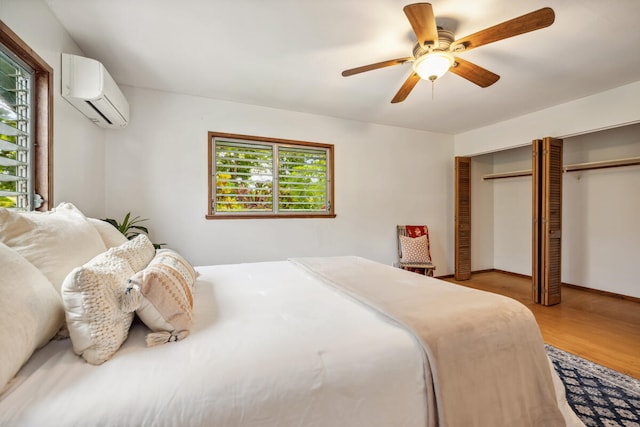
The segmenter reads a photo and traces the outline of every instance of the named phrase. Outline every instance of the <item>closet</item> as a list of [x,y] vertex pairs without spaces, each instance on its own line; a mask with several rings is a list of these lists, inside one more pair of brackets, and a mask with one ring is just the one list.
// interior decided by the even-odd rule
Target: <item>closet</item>
[[[640,299],[640,288],[635,265],[640,257],[640,130],[640,123],[566,138],[563,143],[561,218],[562,227],[558,234],[561,239],[561,280],[563,284],[585,287],[636,299]],[[494,269],[534,277],[534,245],[533,208],[532,158],[531,143],[517,148],[470,157],[471,221],[470,271],[478,271]]]

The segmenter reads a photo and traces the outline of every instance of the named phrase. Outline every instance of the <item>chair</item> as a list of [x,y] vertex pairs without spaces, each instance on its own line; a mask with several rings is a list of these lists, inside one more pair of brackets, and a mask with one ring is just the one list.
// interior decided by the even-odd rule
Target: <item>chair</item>
[[431,261],[430,247],[428,229],[427,225],[397,225],[398,262],[401,269],[421,273],[427,276],[433,277],[436,268]]

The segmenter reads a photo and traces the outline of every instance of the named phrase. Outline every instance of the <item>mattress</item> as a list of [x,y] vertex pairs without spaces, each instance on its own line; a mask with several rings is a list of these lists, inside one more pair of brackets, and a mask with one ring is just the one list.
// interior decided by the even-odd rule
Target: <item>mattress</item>
[[425,426],[427,418],[423,357],[415,337],[376,312],[341,294],[290,262],[276,262],[197,267],[199,275],[194,294],[194,329],[186,340],[154,347],[145,346],[146,326],[134,324],[126,342],[113,358],[100,366],[89,365],[73,353],[69,340],[53,341],[35,353],[0,397],[0,426],[81,426],[94,425],[123,426],[139,425],[174,426]]

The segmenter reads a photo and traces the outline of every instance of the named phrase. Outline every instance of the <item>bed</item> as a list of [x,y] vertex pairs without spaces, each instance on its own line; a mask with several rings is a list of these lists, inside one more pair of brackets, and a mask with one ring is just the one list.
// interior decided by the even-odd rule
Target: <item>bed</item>
[[[195,267],[197,278],[192,285],[193,308],[189,334],[167,344],[147,346],[150,329],[135,316],[123,342],[107,360],[93,365],[78,355],[76,343],[69,339],[51,339],[33,351],[0,393],[0,426],[124,426],[137,425],[170,426],[335,426],[582,425],[566,404],[562,385],[550,366],[536,325],[527,309],[511,299],[465,288],[356,257],[297,258],[275,262]],[[96,222],[90,222],[102,230],[101,238],[108,253],[123,243]],[[11,243],[0,225],[0,242]],[[71,330],[72,319],[67,312],[66,323]],[[425,319],[419,311],[429,312]],[[532,373],[543,379],[529,378]]]

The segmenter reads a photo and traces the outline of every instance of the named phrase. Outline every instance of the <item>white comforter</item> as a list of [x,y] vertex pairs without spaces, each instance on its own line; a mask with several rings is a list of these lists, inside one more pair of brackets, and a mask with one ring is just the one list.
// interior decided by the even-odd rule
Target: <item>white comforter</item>
[[0,398],[0,426],[378,426],[426,426],[426,402],[422,356],[414,337],[402,329],[388,323],[379,315],[340,295],[288,261],[236,265],[201,267],[194,298],[195,324],[191,335],[183,341],[150,348],[145,347],[146,328],[136,324],[127,341],[113,359],[100,366],[89,365],[73,353],[69,340],[52,342],[36,353],[15,379],[13,384]]

